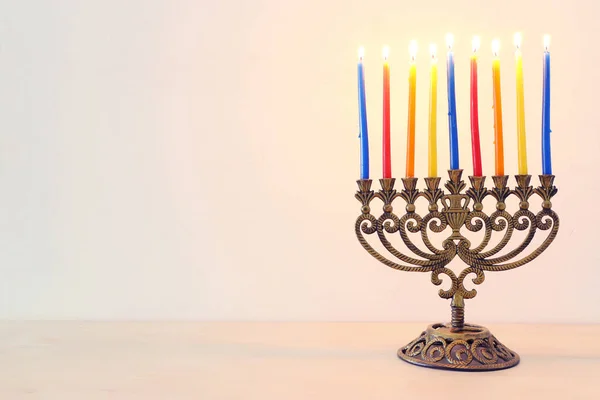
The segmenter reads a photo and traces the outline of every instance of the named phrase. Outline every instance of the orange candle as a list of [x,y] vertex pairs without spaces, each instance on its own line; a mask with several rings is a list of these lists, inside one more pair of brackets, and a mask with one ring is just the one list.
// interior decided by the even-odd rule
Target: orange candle
[[500,61],[498,56],[499,50],[499,41],[495,39],[492,43],[492,48],[494,55],[492,64],[493,74],[493,93],[494,121],[495,143],[495,175],[499,176],[504,174],[504,161],[503,138],[502,116],[501,95],[500,66]]
[[409,80],[408,118],[407,139],[406,175],[406,177],[414,177],[415,155],[415,128],[416,96],[416,65],[415,61],[416,55],[417,45],[415,41],[411,41],[409,49],[410,55]]

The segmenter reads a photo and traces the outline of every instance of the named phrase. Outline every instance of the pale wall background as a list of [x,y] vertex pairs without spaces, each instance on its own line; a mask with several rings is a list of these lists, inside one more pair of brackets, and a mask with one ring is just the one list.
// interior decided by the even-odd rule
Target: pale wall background
[[[358,245],[352,228],[360,207],[353,197],[358,170],[358,153],[355,66],[357,45],[365,45],[374,178],[380,175],[380,50],[383,43],[391,46],[394,175],[404,174],[407,53],[409,39],[419,40],[418,71],[417,175],[426,173],[427,44],[434,40],[442,48],[445,32],[454,31],[456,41],[461,166],[471,173],[468,107],[468,58],[472,34],[482,35],[480,108],[485,173],[493,169],[490,42],[493,36],[502,39],[503,82],[508,173],[516,173],[516,145],[512,33],[520,29],[524,34],[527,122],[531,173],[540,173],[541,37],[546,32],[552,33],[554,167],[560,192],[554,203],[563,225],[555,244],[536,262],[512,272],[489,274],[476,299],[468,302],[467,318],[475,321],[600,322],[600,261],[597,208],[600,135],[598,104],[598,7],[594,1],[501,1],[492,6],[483,1],[273,0],[251,1],[2,1],[0,13],[0,319],[379,320],[447,320],[449,303],[438,298],[427,274],[399,273],[378,264]],[[440,170],[448,166],[443,62],[440,83]]]

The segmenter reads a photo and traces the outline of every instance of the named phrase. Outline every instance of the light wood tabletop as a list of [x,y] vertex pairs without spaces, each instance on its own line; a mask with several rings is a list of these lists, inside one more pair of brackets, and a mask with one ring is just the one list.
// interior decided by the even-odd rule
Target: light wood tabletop
[[600,399],[600,325],[487,325],[501,342],[520,354],[521,362],[517,367],[501,371],[473,373],[427,369],[411,365],[397,358],[396,350],[417,336],[428,324],[378,323],[291,323],[103,322],[1,322],[0,327],[0,399],[120,400],[191,399],[447,399]]

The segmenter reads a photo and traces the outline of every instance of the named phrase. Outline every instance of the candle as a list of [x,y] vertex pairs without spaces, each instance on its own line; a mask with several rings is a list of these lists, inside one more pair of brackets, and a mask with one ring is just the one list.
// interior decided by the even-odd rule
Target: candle
[[477,63],[477,51],[480,45],[480,40],[478,36],[475,36],[472,41],[473,53],[471,57],[470,70],[470,82],[471,86],[470,97],[471,136],[472,146],[473,176],[482,176],[482,170],[480,144],[479,126],[478,119],[478,86]]
[[453,34],[447,34],[446,39],[448,48],[447,61],[447,80],[448,102],[449,137],[450,157],[450,169],[459,169],[458,135],[457,127],[456,108],[455,82],[454,69],[454,59],[452,50],[453,42]]
[[514,43],[516,48],[515,52],[516,70],[516,83],[517,105],[517,128],[518,162],[518,173],[525,176],[528,172],[527,164],[526,141],[525,121],[524,102],[523,64],[522,62],[521,43],[521,37],[520,33],[516,33],[514,37]]
[[409,76],[409,88],[408,111],[407,143],[406,173],[406,177],[414,177],[415,153],[415,127],[416,95],[416,66],[415,62],[417,46],[416,41],[411,41],[409,48],[410,57]]
[[436,46],[432,44],[430,47],[431,58],[430,77],[430,87],[429,110],[429,126],[428,145],[429,150],[428,155],[428,177],[437,177],[437,67]]
[[388,59],[389,53],[389,47],[385,46],[383,49],[383,56],[384,60],[383,67],[383,153],[382,157],[383,165],[383,178],[392,178],[391,167],[391,155],[390,132],[390,72]]
[[543,73],[543,98],[542,121],[542,174],[552,175],[551,151],[550,136],[551,131],[550,126],[550,54],[549,50],[550,40],[550,35],[544,35],[544,42]]
[[499,41],[495,39],[492,43],[492,47],[494,56],[492,64],[493,76],[493,87],[494,121],[494,130],[495,134],[494,138],[495,150],[495,175],[499,176],[504,174],[504,159],[503,140],[502,117],[500,74],[500,63],[498,55],[499,51]]
[[359,116],[359,128],[360,150],[360,179],[369,179],[369,155],[368,134],[368,130],[366,106],[366,99],[364,75],[363,56],[364,58],[364,47],[359,47],[358,66],[358,94]]

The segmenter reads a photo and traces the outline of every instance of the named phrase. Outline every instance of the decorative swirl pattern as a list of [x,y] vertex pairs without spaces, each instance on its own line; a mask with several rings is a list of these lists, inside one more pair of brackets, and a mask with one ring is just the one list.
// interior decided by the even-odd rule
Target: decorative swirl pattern
[[445,354],[447,359],[449,363],[456,365],[464,366],[470,364],[473,359],[473,356],[470,350],[470,347],[467,341],[459,339],[453,341],[448,345],[446,346],[446,350]]
[[387,213],[382,214],[378,221],[378,225],[382,227],[386,232],[391,234],[396,233],[400,229],[401,223],[399,218],[395,214],[385,212]]
[[501,358],[506,361],[510,360],[514,357],[514,353],[507,348],[502,344],[494,337],[492,335],[490,342],[490,346],[494,349],[496,354]]
[[428,214],[422,219],[421,232],[421,236],[422,240],[428,249],[430,251],[434,254],[439,255],[448,249],[441,250],[435,247],[430,241],[428,233],[428,229],[436,233],[442,232],[447,226],[447,221],[444,219],[443,214],[437,211],[433,211]]
[[535,215],[530,211],[526,209],[521,209],[514,213],[513,217],[514,225],[515,229],[521,231],[525,230],[531,226],[536,226],[535,219]]
[[444,274],[448,276],[451,280],[451,285],[450,289],[446,290],[440,289],[438,293],[440,297],[447,299],[452,297],[455,294],[459,287],[459,283],[457,278],[453,271],[447,268],[436,268],[432,273],[431,277],[431,281],[434,285],[438,286],[442,284],[442,280],[439,276],[440,274]]
[[440,233],[444,231],[448,225],[447,221],[442,213],[437,211],[433,211],[428,214],[423,220],[425,226],[422,232],[427,232],[427,228],[436,233]]
[[553,225],[556,225],[558,218],[554,212],[550,210],[542,210],[537,214],[536,219],[536,225],[538,229],[542,230],[546,230],[550,229]]
[[[478,232],[482,228],[478,225],[482,224],[485,228],[485,233],[480,245],[473,249],[472,252],[476,254],[479,253],[488,245],[491,238],[492,230],[490,219],[486,214],[480,211],[472,211],[468,216],[465,222],[465,227],[469,230],[473,232]],[[477,218],[476,223],[473,225],[472,221]]]
[[364,214],[359,217],[358,222],[360,225],[360,229],[363,233],[368,235],[373,233],[377,231],[377,220],[373,215],[369,214]]
[[421,337],[418,338],[412,342],[408,345],[407,346],[406,354],[410,356],[410,357],[414,357],[419,356],[424,348],[426,343],[424,333],[423,333]]
[[[498,354],[490,343],[490,342],[483,339],[475,339],[471,345],[471,351],[474,358],[478,361],[483,364],[493,364],[497,362],[498,358]],[[498,343],[496,343],[498,348]]]
[[492,370],[512,367],[520,361],[519,356],[507,348],[494,337],[486,328],[471,325],[466,328],[474,331],[473,338],[458,338],[448,332],[448,328],[443,325],[432,325],[425,331],[420,336],[398,351],[398,356],[408,362],[419,365],[447,369],[474,370]]
[[440,361],[445,357],[446,353],[446,341],[442,338],[433,337],[430,341],[426,342],[426,343],[422,351],[422,357],[425,361],[434,363]]
[[467,275],[474,273],[477,276],[471,280],[476,286],[484,282],[485,278],[484,272],[480,269],[474,267],[470,267],[463,270],[460,275],[458,279],[459,285],[459,290],[462,294],[463,298],[468,299],[475,297],[477,293],[476,289],[467,290],[464,286],[464,280]]
[[480,211],[474,211],[469,213],[465,221],[465,226],[469,231],[476,232],[480,231],[484,226],[489,226],[489,219],[487,215]]
[[414,213],[407,213],[401,220],[405,225],[409,232],[416,233],[420,232],[421,230],[422,223],[422,219],[418,214]]
[[511,215],[507,212],[503,210],[498,210],[490,215],[490,220],[491,228],[495,231],[501,232],[508,228],[506,227],[511,225],[512,219]]

